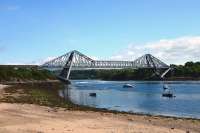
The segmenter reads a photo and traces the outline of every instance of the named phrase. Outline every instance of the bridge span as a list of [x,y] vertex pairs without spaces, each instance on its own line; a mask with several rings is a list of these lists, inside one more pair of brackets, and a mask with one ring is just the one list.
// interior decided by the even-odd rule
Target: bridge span
[[47,62],[40,66],[41,68],[53,71],[60,70],[61,70],[61,73],[57,76],[61,79],[65,80],[69,80],[69,78],[71,70],[80,70],[99,69],[132,69],[145,68],[153,69],[156,71],[155,72],[159,69],[164,69],[166,70],[165,73],[161,74],[162,78],[170,69],[170,67],[166,64],[150,54],[146,54],[140,57],[133,61],[112,61],[98,60],[94,60],[87,56],[83,54],[78,51],[74,50],[67,53],[50,61]]

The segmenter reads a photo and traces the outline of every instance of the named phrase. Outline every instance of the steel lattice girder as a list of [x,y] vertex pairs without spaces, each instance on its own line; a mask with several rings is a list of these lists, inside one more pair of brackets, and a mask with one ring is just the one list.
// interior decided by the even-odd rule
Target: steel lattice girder
[[150,54],[146,54],[141,57],[140,57],[134,61],[108,61],[94,60],[75,50],[68,53],[52,60],[41,65],[42,68],[50,70],[60,70],[64,68],[72,52],[75,54],[73,54],[72,65],[72,70],[94,69],[119,69],[130,68],[134,69],[141,68],[158,68],[160,69],[169,68],[169,66]]

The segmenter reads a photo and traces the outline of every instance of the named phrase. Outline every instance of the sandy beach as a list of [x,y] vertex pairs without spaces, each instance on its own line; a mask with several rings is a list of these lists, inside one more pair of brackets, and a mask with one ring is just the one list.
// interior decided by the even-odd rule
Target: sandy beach
[[4,89],[5,88],[9,86],[7,85],[0,84],[0,98],[2,98],[3,97]]
[[144,120],[143,121],[141,116],[138,117],[133,115],[117,115],[110,113],[93,112],[73,111],[66,111],[62,108],[56,109],[36,105],[24,104],[16,104],[0,103],[0,132],[3,133],[71,133],[113,133],[153,133],[151,132],[158,133],[184,133],[187,131],[180,129],[175,129],[172,124],[172,128],[154,124],[151,124]]
[[[0,102],[0,133],[95,133],[156,133],[187,133],[192,132],[196,133],[200,132],[200,121],[198,120],[187,119],[175,118],[171,118],[156,116],[138,115],[134,114],[112,113],[97,111],[83,111],[75,110],[71,111],[65,108],[59,108],[43,106],[38,105],[34,104],[10,103]],[[7,86],[3,85],[0,85],[0,97],[5,95],[4,92]]]

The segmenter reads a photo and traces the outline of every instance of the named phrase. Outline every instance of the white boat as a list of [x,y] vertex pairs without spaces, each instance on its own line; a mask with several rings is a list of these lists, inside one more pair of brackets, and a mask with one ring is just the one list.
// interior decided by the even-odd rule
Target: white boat
[[173,93],[171,88],[168,87],[170,86],[164,85],[163,86],[163,91],[162,96],[165,97],[174,97]]
[[123,85],[123,88],[133,88],[134,86],[130,84],[127,84]]

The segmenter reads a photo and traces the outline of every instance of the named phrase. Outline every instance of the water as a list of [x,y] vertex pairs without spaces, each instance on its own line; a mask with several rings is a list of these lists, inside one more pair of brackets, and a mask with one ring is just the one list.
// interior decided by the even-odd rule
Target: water
[[[130,81],[126,82],[112,81],[85,80],[74,80],[71,85],[64,90],[60,90],[60,95],[68,99],[68,98],[74,103],[81,105],[85,105],[98,108],[105,108],[110,110],[114,110],[130,112],[150,114],[158,115],[173,116],[179,117],[200,118],[200,81],[179,81],[167,82],[169,87],[174,89],[175,98],[170,98],[162,97],[163,88],[163,83],[159,81]],[[136,87],[132,88],[122,88],[125,83],[133,84]],[[97,94],[97,97],[90,97],[88,93],[93,93],[93,92]]]

